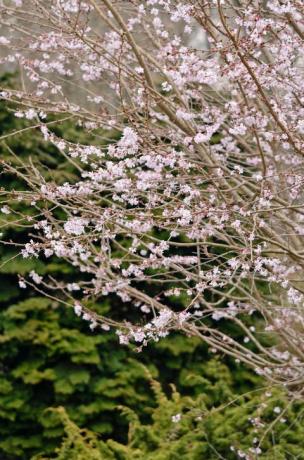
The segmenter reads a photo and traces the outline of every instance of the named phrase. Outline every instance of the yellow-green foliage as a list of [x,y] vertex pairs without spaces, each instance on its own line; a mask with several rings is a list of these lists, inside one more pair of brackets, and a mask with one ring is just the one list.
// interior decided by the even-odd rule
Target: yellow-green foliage
[[[76,424],[71,421],[63,407],[59,407],[51,412],[58,415],[63,425],[65,435],[60,449],[57,449],[57,460],[69,460],[73,459],[82,460],[100,460],[105,457],[103,455],[103,448],[99,444],[96,435],[84,429],[79,429]],[[37,455],[36,460],[48,460],[45,458]],[[110,449],[107,454],[111,455]],[[109,455],[107,458],[111,458]]]
[[242,397],[216,408],[210,409],[205,404],[203,394],[195,398],[181,396],[174,387],[169,398],[164,392],[158,382],[152,380],[152,386],[155,394],[156,406],[151,412],[151,422],[143,425],[135,411],[121,407],[122,414],[129,422],[128,440],[123,444],[113,440],[102,441],[94,433],[80,429],[70,421],[64,409],[59,407],[56,411],[64,427],[65,435],[61,446],[53,458],[57,460],[77,459],[96,460],[196,460],[237,459],[246,454],[248,459],[274,460],[303,459],[304,446],[303,403],[290,402],[281,389],[263,389],[248,393]]

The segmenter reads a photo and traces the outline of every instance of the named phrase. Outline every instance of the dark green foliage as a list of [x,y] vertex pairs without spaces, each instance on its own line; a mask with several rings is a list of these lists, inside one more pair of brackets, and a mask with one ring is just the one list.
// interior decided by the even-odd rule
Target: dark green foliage
[[[1,431],[0,450],[6,458],[27,459],[36,452],[51,452],[58,443],[62,433],[62,427],[58,418],[46,408],[64,406],[73,421],[100,434],[114,436],[116,440],[124,441],[127,430],[126,422],[117,409],[118,404],[135,408],[144,422],[149,421],[153,399],[141,363],[149,364],[151,372],[165,383],[174,381],[184,393],[199,397],[209,409],[231,399],[236,390],[253,387],[252,383],[243,379],[252,375],[240,368],[234,377],[228,367],[217,360],[209,358],[200,342],[176,336],[163,342],[160,347],[152,347],[137,355],[129,349],[118,345],[116,336],[108,333],[92,334],[83,321],[75,317],[74,312],[46,298],[34,296],[4,308],[1,315],[0,356],[2,365],[0,389],[0,425]],[[253,380],[259,381],[258,377],[252,376]]]

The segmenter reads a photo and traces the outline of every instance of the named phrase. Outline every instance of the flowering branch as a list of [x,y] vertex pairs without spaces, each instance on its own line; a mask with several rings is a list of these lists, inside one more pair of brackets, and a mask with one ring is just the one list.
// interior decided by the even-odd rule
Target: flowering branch
[[[11,0],[0,6],[0,20],[5,33],[0,40],[8,51],[1,63],[17,63],[23,71],[22,86],[14,90],[2,87],[1,98],[18,106],[14,115],[32,120],[43,136],[78,168],[79,180],[70,184],[46,181],[43,174],[29,164],[18,168],[8,164],[3,165],[10,174],[19,174],[32,191],[4,193],[2,212],[15,214],[18,220],[17,203],[21,200],[34,208],[33,234],[22,250],[23,257],[62,257],[78,269],[80,279],[74,283],[43,279],[33,272],[30,280],[20,279],[22,286],[35,282],[38,290],[55,295],[59,290],[67,303],[94,328],[116,328],[121,343],[135,342],[141,347],[176,330],[200,337],[215,351],[223,352],[247,363],[274,382],[297,385],[304,379],[303,250],[303,143],[304,126],[302,52],[304,15],[300,2],[268,0],[265,5],[245,2],[223,2],[219,0],[173,2],[169,0],[126,1],[96,0],[51,0]],[[72,118],[93,140],[88,146],[57,137],[49,116],[54,113]],[[102,317],[88,307],[90,299],[101,299],[110,295],[118,297],[127,307],[123,318],[117,311]],[[238,338],[224,331],[223,325],[230,321],[239,329]]]

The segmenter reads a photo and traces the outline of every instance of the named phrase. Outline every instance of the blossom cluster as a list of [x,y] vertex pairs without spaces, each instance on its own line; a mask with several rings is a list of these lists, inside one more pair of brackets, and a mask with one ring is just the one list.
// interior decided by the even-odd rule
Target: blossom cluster
[[[303,63],[304,15],[299,1],[237,2],[205,1],[135,0],[131,2],[106,0],[60,1],[24,0],[0,8],[1,42],[8,50],[1,63],[16,63],[22,68],[27,84],[15,90],[2,87],[1,98],[18,105],[16,116],[25,118],[39,126],[44,139],[50,142],[79,169],[77,182],[57,183],[45,180],[42,173],[40,183],[28,181],[34,190],[30,200],[40,216],[34,224],[37,238],[32,237],[22,250],[23,257],[62,257],[79,270],[79,282],[61,287],[69,299],[74,293],[77,300],[74,312],[89,321],[93,329],[116,327],[121,343],[134,342],[142,346],[177,329],[202,338],[213,348],[242,360],[274,381],[299,382],[303,376],[304,350],[303,346],[304,300],[301,282],[304,266],[303,238],[304,234],[303,175],[304,132]],[[95,140],[89,145],[74,143],[56,135],[49,120],[49,114],[69,117]],[[110,295],[117,296],[130,313],[119,319],[101,318],[82,307],[89,298],[102,298]],[[265,347],[251,324],[253,315],[260,317],[264,333],[278,334],[281,347]],[[241,344],[221,330],[221,319],[234,322],[244,335]],[[37,27],[27,24],[29,10],[34,11]],[[2,212],[15,213],[4,205]]]

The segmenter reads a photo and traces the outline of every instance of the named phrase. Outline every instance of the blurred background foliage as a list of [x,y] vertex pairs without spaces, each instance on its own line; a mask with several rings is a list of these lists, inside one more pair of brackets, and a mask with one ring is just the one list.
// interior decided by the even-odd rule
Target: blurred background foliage
[[[33,269],[39,274],[63,277],[71,282],[78,279],[71,266],[55,258],[44,261],[19,258],[13,246],[0,244],[0,460],[21,460],[50,458],[76,460],[129,460],[137,459],[170,460],[182,458],[188,460],[231,459],[237,458],[237,448],[242,452],[256,446],[255,438],[264,437],[262,444],[262,459],[304,459],[304,427],[302,421],[303,406],[298,402],[291,404],[281,390],[272,391],[271,396],[265,388],[265,382],[253,372],[227,358],[212,355],[200,340],[176,334],[137,353],[132,348],[119,346],[117,336],[110,332],[91,332],[86,323],[75,316],[73,311],[31,289],[21,289],[18,284],[18,275],[26,275]],[[20,160],[33,163],[61,182],[77,179],[77,169],[62,157],[55,148],[43,141],[39,131],[25,129],[34,122],[16,118],[13,114],[14,109],[0,101],[0,137],[20,130],[24,131],[13,136],[0,139],[0,158],[17,165]],[[23,243],[28,239],[27,230],[10,221],[12,215],[0,214],[1,239]],[[70,121],[56,127],[57,133],[76,141],[84,141],[82,131]],[[2,172],[0,182],[1,188],[10,189],[25,187],[19,179]],[[116,297],[94,306],[100,312],[123,309]],[[287,413],[279,416],[274,409],[278,407]]]

